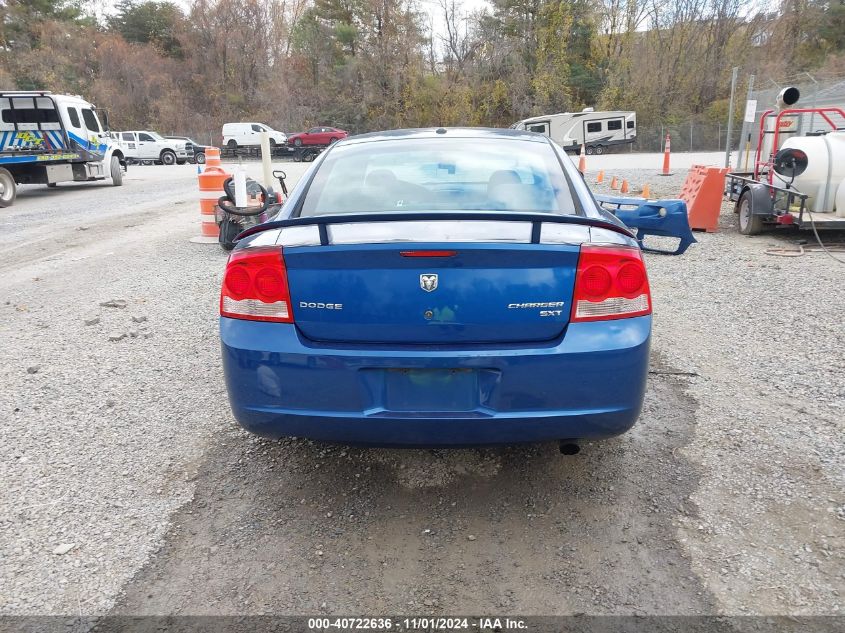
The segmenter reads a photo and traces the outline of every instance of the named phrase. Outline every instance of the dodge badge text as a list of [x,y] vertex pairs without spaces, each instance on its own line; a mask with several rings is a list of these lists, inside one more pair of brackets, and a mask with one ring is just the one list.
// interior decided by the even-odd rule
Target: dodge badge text
[[332,310],[342,310],[343,305],[339,303],[308,302],[300,301],[298,306],[301,308],[323,309]]
[[[566,302],[560,301],[558,302],[548,302],[516,303],[508,303],[508,309],[525,309],[548,308],[562,308]],[[562,316],[562,309],[558,309],[556,310],[540,310],[539,316],[544,317]]]

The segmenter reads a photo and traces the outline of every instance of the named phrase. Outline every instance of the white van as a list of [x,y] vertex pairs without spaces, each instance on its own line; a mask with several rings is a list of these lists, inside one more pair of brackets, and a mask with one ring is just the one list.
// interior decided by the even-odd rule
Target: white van
[[267,131],[270,139],[271,148],[277,145],[284,145],[287,141],[287,136],[283,133],[263,124],[254,122],[241,122],[239,123],[228,123],[224,124],[222,129],[223,141],[223,146],[229,149],[234,150],[242,146],[259,146],[261,141],[261,131]]

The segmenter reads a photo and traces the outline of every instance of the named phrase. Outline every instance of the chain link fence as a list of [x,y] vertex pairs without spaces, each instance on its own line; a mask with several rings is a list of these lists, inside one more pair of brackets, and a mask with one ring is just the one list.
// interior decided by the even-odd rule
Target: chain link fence
[[[672,152],[681,152],[725,151],[725,146],[727,139],[727,124],[691,119],[677,124],[654,126],[646,126],[638,125],[638,135],[635,143],[629,151],[644,152],[662,152],[666,133],[670,134]],[[735,123],[731,139],[736,140],[740,132],[742,123]]]
[[[775,108],[777,95],[784,87],[793,86],[799,89],[801,96],[795,107],[807,108],[836,107],[845,109],[845,76],[816,77],[807,73],[777,80],[755,77],[755,86],[750,98],[756,102],[754,123],[744,122],[747,92],[747,80],[739,83],[735,97],[736,105],[734,124],[730,137],[733,151],[739,151],[744,158],[750,134],[750,152],[752,156],[757,146],[760,118],[765,111]],[[670,134],[672,151],[683,152],[725,151],[727,140],[727,122],[713,122],[697,116],[678,123],[651,125],[638,125],[638,134],[635,144],[619,150],[625,152],[662,152],[666,132]],[[798,117],[797,134],[805,134],[812,131],[829,130],[829,126],[817,114],[805,114]],[[845,120],[835,120],[836,126],[845,126]]]

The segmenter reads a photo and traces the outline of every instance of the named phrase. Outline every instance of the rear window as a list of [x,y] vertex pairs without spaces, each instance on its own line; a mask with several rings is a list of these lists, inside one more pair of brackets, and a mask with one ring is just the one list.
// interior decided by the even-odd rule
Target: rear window
[[0,108],[2,108],[2,122],[15,124],[59,123],[58,111],[56,110],[52,101],[48,99],[27,97],[27,98],[0,99]]
[[319,166],[311,184],[306,192],[300,215],[304,217],[347,213],[482,210],[575,214],[576,210],[571,189],[557,155],[549,144],[522,140],[465,138],[438,138],[369,142],[333,148]]

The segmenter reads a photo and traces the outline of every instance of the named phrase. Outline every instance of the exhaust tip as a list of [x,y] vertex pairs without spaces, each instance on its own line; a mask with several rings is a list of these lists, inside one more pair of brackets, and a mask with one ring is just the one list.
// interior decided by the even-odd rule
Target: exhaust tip
[[579,444],[567,441],[562,441],[559,445],[559,450],[561,454],[569,456],[578,454],[580,451],[580,446]]
[[800,99],[800,92],[797,87],[790,86],[781,90],[777,97],[776,102],[779,109],[783,109],[793,105]]

